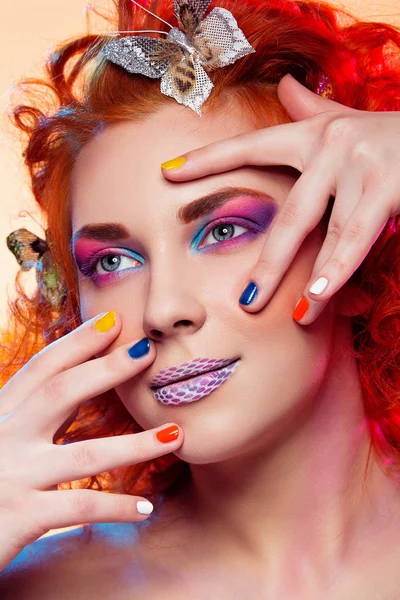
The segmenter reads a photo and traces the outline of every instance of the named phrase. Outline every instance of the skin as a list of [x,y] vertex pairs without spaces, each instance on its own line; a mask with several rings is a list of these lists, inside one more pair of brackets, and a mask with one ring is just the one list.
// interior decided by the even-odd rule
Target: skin
[[[132,232],[132,241],[102,245],[113,253],[118,247],[141,255],[145,265],[99,287],[78,272],[82,319],[86,320],[101,311],[116,310],[122,319],[121,333],[105,352],[132,339],[148,336],[157,347],[156,359],[143,373],[115,388],[122,402],[144,430],[170,421],[181,425],[186,439],[175,454],[191,465],[192,480],[177,501],[166,502],[143,535],[143,559],[146,564],[144,548],[162,540],[164,570],[179,568],[193,582],[201,564],[225,575],[228,586],[237,564],[241,581],[250,575],[278,597],[312,597],[352,573],[381,569],[383,559],[392,552],[399,534],[399,488],[380,470],[373,454],[364,488],[363,480],[369,441],[356,362],[348,353],[352,345],[350,317],[356,292],[346,283],[342,293],[334,296],[316,321],[305,328],[292,319],[293,307],[303,292],[324,239],[324,232],[319,225],[306,238],[267,306],[255,315],[242,310],[237,300],[247,282],[249,270],[257,261],[269,230],[219,251],[192,252],[190,245],[201,220],[185,225],[177,222],[176,211],[192,200],[226,186],[250,187],[275,200],[278,214],[299,173],[288,167],[246,167],[175,185],[161,175],[159,164],[170,157],[255,128],[249,116],[238,106],[200,118],[182,106],[171,102],[141,123],[119,123],[102,132],[79,153],[73,173],[71,198],[73,235],[86,223],[123,222]],[[164,406],[154,399],[148,383],[162,369],[200,356],[213,358],[242,357],[236,372],[210,396],[186,406]],[[127,257],[119,270],[137,266],[136,260]],[[234,207],[223,214],[236,216]]]

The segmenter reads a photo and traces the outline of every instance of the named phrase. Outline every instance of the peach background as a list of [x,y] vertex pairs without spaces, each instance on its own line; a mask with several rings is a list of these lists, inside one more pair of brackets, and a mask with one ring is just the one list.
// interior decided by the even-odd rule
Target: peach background
[[[1,186],[0,207],[0,259],[1,267],[0,304],[0,327],[4,325],[6,316],[5,310],[7,294],[14,298],[12,282],[19,267],[15,259],[6,246],[5,239],[10,232],[20,227],[25,227],[43,238],[43,230],[29,217],[17,217],[20,211],[27,208],[40,223],[40,215],[35,206],[29,190],[28,181],[20,154],[20,144],[12,126],[8,121],[7,114],[13,84],[23,77],[40,77],[44,57],[54,43],[86,32],[85,2],[81,0],[69,0],[65,2],[54,0],[3,0],[0,5],[0,175]],[[365,19],[383,21],[400,26],[400,9],[396,0],[384,0],[367,2],[366,0],[349,0],[341,5],[354,11],[356,15]],[[93,16],[91,20],[93,31],[103,31],[107,29],[107,22]],[[33,291],[35,283],[33,270],[25,275],[28,292]],[[112,8],[106,0],[92,2],[97,9],[108,10]]]

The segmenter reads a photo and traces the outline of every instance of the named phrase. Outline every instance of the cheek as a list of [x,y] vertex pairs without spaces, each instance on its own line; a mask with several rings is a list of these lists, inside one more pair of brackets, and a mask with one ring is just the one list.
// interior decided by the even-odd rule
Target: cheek
[[[143,286],[135,286],[135,292],[132,291],[132,284],[129,283],[130,277],[127,277],[125,281],[113,286],[113,284],[104,290],[95,289],[84,281],[79,282],[79,289],[80,311],[82,321],[85,321],[95,316],[101,312],[112,310],[117,312],[121,320],[121,331],[109,346],[95,356],[100,357],[110,354],[113,350],[122,345],[143,337],[143,308],[144,304],[143,293]],[[128,297],[131,301],[126,301]]]
[[[304,241],[297,254],[265,309],[253,316],[258,316],[257,326],[253,329],[260,352],[259,368],[263,368],[261,357],[264,349],[264,360],[267,353],[280,384],[292,389],[288,397],[300,395],[310,396],[319,386],[325,374],[331,355],[331,343],[334,318],[334,303],[330,301],[321,314],[312,324],[305,326],[299,325],[292,317],[295,305],[302,295],[310,277],[323,240],[322,230],[315,229]],[[292,377],[287,378],[289,372]]]
[[[305,385],[313,380],[320,380],[331,352],[330,344],[333,322],[333,302],[329,302],[321,314],[311,325],[305,326],[299,325],[292,317],[294,308],[304,291],[305,287],[309,280],[323,240],[322,232],[316,228],[304,241],[291,264],[279,283],[268,303],[261,311],[253,314],[247,313],[241,309],[236,315],[235,329],[245,338],[249,348],[256,350],[254,357],[261,375],[267,361],[271,368],[278,376],[280,384],[287,378],[288,370]],[[235,282],[235,293],[242,291],[238,282]]]
[[221,307],[225,310],[231,308],[237,313],[238,322],[242,321],[239,316],[244,316],[247,324],[249,315],[256,331],[266,331],[271,322],[289,318],[294,327],[299,327],[292,318],[294,308],[304,291],[305,287],[309,280],[317,257],[323,241],[323,232],[317,227],[306,237],[284,275],[278,274],[278,284],[264,309],[256,313],[250,315],[241,309],[237,312],[239,298],[243,290],[248,283],[251,269],[255,266],[264,244],[254,244],[251,248],[231,257],[225,256],[222,269],[218,260],[208,262],[204,270],[199,270],[198,291],[202,297],[207,298],[207,303],[211,298],[211,303],[214,308]]

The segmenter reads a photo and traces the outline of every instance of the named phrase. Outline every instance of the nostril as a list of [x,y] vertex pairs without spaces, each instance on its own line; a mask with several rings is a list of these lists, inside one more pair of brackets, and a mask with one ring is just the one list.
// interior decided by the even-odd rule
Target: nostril
[[163,334],[162,333],[160,330],[156,330],[154,329],[152,330],[151,331],[151,336],[154,338],[161,338]]
[[193,325],[192,321],[182,319],[184,320],[177,321],[174,325],[174,327],[179,327],[180,325],[189,326]]
[[[151,329],[149,335],[149,336],[155,340],[160,340],[164,335],[168,333],[169,329],[161,330],[155,329]],[[173,324],[173,328],[186,327],[194,327],[194,323],[192,320],[188,319],[182,319],[177,321]]]

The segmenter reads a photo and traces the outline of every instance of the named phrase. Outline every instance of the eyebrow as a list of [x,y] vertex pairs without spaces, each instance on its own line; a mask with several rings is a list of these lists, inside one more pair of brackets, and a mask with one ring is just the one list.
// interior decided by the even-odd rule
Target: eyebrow
[[[274,198],[269,197],[264,193],[250,188],[229,186],[196,199],[184,206],[179,208],[177,212],[177,219],[183,224],[188,224],[201,217],[222,206],[229,201],[237,197],[245,195],[265,199],[266,197],[274,203]],[[124,240],[128,239],[131,235],[126,226],[121,223],[98,223],[83,225],[72,238],[70,245],[71,253],[76,240],[84,238],[105,242]]]

